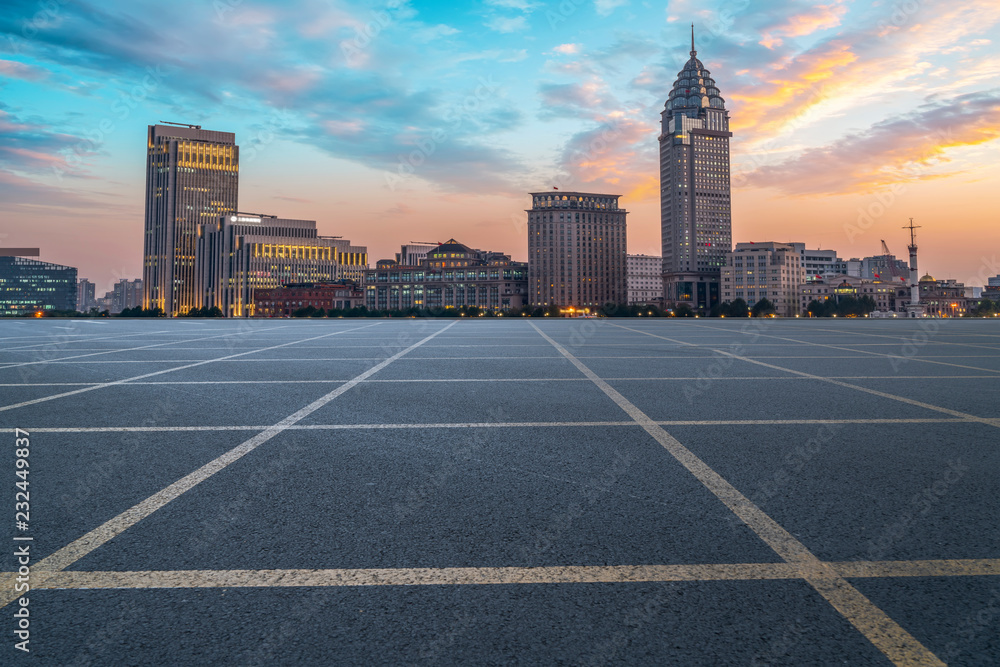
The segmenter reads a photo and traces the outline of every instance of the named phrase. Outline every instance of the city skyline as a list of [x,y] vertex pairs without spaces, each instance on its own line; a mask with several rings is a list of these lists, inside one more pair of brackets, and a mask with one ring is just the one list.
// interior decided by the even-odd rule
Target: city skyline
[[[907,235],[901,228],[911,216],[921,225],[921,268],[939,277],[974,278],[1000,238],[989,207],[998,167],[988,159],[1000,133],[997,42],[1000,8],[989,2],[915,3],[913,12],[892,2],[864,8],[833,1],[827,5],[672,2],[658,7],[610,1],[548,5],[496,0],[456,12],[432,3],[302,4],[291,9],[259,3],[102,4],[103,11],[84,12],[69,4],[15,3],[0,21],[0,73],[4,83],[0,117],[0,210],[16,223],[4,230],[6,246],[40,246],[45,261],[75,266],[102,291],[115,279],[141,276],[144,155],[135,151],[151,123],[176,120],[236,134],[243,163],[241,209],[316,221],[321,234],[343,234],[369,247],[372,260],[390,256],[401,242],[461,237],[466,243],[527,259],[525,210],[531,192],[555,186],[580,191],[619,193],[630,214],[629,253],[657,253],[659,246],[659,206],[656,146],[660,111],[688,51],[689,23],[695,22],[697,48],[706,68],[724,78],[723,93],[733,121],[733,241],[795,241],[837,250],[844,259],[879,254],[882,237],[897,257],[905,257]],[[156,28],[184,24],[190,32]]]

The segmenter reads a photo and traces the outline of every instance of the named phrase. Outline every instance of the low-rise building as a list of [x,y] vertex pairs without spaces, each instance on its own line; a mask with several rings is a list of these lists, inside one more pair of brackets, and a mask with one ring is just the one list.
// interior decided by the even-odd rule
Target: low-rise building
[[[927,273],[919,281],[919,300],[927,316],[934,317],[960,317],[976,306],[977,300],[966,296],[965,285],[953,279],[937,280]],[[903,294],[897,294],[897,310],[904,311],[909,298],[909,289]]]
[[731,302],[737,299],[744,299],[751,308],[758,300],[766,299],[772,303],[778,316],[792,317],[800,312],[798,293],[799,286],[806,280],[800,254],[793,244],[772,242],[737,243],[735,250],[725,255],[725,263],[721,271],[721,298],[723,302]]
[[77,304],[77,269],[38,260],[39,252],[37,248],[0,249],[0,316],[15,316],[42,311],[75,311]]
[[805,282],[799,286],[799,305],[800,313],[807,313],[809,304],[813,301],[826,301],[832,299],[837,302],[843,297],[861,298],[867,296],[872,298],[876,305],[876,310],[880,312],[906,312],[900,301],[904,296],[908,299],[908,290],[903,286],[880,280],[870,280],[844,274],[838,274],[823,279]]
[[276,288],[256,290],[254,294],[254,317],[289,317],[297,310],[311,306],[319,310],[350,309],[364,305],[365,291],[352,281],[344,280],[327,283],[314,283],[288,284]]
[[208,308],[219,307],[226,317],[250,317],[254,315],[255,291],[275,288],[284,284],[321,283],[347,279],[360,283],[364,281],[368,263],[366,247],[352,245],[348,240],[318,235],[315,221],[283,219],[272,216],[249,214],[221,216],[215,223],[199,225],[197,244],[197,272],[199,307]]
[[664,293],[663,289],[662,266],[662,258],[658,256],[638,254],[628,254],[626,260],[627,299],[629,305],[647,305],[652,304],[662,306]]
[[365,288],[368,309],[456,308],[463,306],[475,306],[496,311],[522,307],[528,298],[528,263],[512,261],[508,254],[471,249],[453,238],[427,253],[426,258],[415,264],[400,264],[393,260],[380,260],[374,270],[368,271]]
[[799,252],[805,275],[806,281],[819,280],[837,275],[850,274],[851,260],[845,260],[839,257],[836,250],[808,249],[805,243],[793,242],[789,244]]

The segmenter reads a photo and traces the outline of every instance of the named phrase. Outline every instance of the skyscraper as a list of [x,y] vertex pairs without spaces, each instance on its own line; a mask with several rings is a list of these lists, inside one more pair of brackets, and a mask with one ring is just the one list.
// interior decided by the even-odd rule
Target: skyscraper
[[239,150],[233,133],[202,130],[200,126],[153,125],[148,128],[143,283],[143,307],[160,308],[169,316],[182,314],[200,304],[196,289],[196,249],[198,226],[237,212],[239,164]]
[[571,306],[580,308],[597,307],[610,303],[623,304],[627,301],[626,278],[626,210],[619,207],[619,195],[554,191],[531,193],[533,206],[528,211],[529,293],[530,303],[535,306]]
[[669,303],[686,303],[694,308],[707,309],[719,301],[719,278],[726,254],[732,250],[730,185],[729,118],[724,101],[709,72],[697,57],[693,25],[690,57],[679,74],[661,115],[660,154],[661,207],[661,235],[665,302]]

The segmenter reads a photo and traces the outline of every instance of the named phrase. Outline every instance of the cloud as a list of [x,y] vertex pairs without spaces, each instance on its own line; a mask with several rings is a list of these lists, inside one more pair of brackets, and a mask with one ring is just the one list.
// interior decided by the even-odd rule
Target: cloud
[[311,199],[295,197],[279,195],[273,195],[271,199],[274,199],[296,203],[310,204],[314,201]]
[[[5,110],[0,109],[0,165],[16,172],[52,175],[56,173],[73,176],[78,170],[84,158],[93,154],[97,148],[94,144],[75,136],[56,131],[50,126],[39,122],[22,120]],[[73,156],[71,160],[66,159],[68,155]]]
[[594,119],[597,111],[604,109],[610,110],[620,106],[600,79],[595,78],[587,82],[558,84],[544,83],[539,86],[539,93],[543,106],[539,115],[543,120],[562,117]]
[[48,72],[43,69],[17,61],[7,60],[0,59],[0,76],[25,80],[28,81],[38,81],[48,77]]
[[771,28],[765,32],[759,43],[767,48],[772,49],[783,44],[782,37],[797,37],[806,36],[818,31],[838,27],[847,11],[847,7],[838,1],[827,5],[817,5],[788,17],[784,22]]
[[570,55],[580,53],[580,44],[568,43],[566,44],[562,44],[557,46],[552,49],[552,53],[564,55]]
[[484,24],[489,29],[502,34],[512,33],[524,30],[528,27],[526,17],[522,16],[514,17],[505,17],[497,16],[492,18]]
[[505,9],[514,9],[529,13],[538,7],[538,4],[524,0],[486,0],[486,4],[492,6]]
[[598,120],[589,129],[576,133],[565,145],[560,156],[559,167],[565,176],[559,180],[565,187],[596,187],[621,191],[632,191],[644,180],[643,176],[656,169],[656,131],[640,118],[632,118],[621,112],[616,112]]
[[964,94],[951,100],[928,102],[913,112],[895,119],[883,121],[831,144],[806,150],[776,165],[763,166],[749,173],[744,181],[748,186],[773,188],[785,194],[795,196],[829,195],[872,191],[893,184],[948,177],[956,173],[941,170],[951,159],[947,153],[952,149],[1000,140],[1000,91]]
[[611,14],[616,8],[628,4],[628,0],[595,0],[594,4],[597,14],[601,16],[606,16]]

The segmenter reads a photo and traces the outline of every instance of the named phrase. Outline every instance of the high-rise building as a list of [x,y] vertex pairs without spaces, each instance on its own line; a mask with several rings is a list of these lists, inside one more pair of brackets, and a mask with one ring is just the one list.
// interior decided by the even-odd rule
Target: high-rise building
[[77,286],[77,310],[85,312],[97,306],[96,291],[96,287],[93,282],[87,279],[79,279]]
[[892,254],[878,255],[865,257],[861,260],[860,273],[861,278],[873,280],[893,281],[899,283],[907,283],[911,276],[911,272],[905,260],[898,259]]
[[196,252],[198,225],[213,222],[221,216],[236,213],[238,198],[239,150],[233,133],[204,130],[199,126],[158,125],[148,127],[144,252],[143,281],[144,288],[143,307],[160,308],[169,316],[176,316],[198,306],[199,299],[196,288]]
[[790,317],[798,313],[801,286],[805,281],[805,274],[799,253],[793,244],[770,242],[757,243],[737,243],[735,250],[726,255],[726,264],[721,271],[722,302],[729,302],[742,298],[751,307],[759,300],[766,299],[773,304],[776,314]]
[[74,311],[77,306],[77,269],[34,259],[40,255],[38,248],[0,248],[0,316],[14,316],[51,310]]
[[318,235],[315,221],[283,219],[268,215],[241,214],[222,216],[210,223],[199,225],[197,244],[197,300],[194,307],[220,308],[226,317],[254,317],[254,290],[275,288],[289,283],[320,283],[349,278],[360,282],[358,273],[367,269],[367,249],[362,246],[352,246],[350,241]]
[[651,304],[662,305],[663,299],[662,258],[658,256],[638,254],[628,254],[626,262],[628,305],[644,305]]
[[116,282],[113,287],[112,306],[110,310],[111,314],[116,314],[126,309],[131,309],[137,306],[142,306],[143,302],[143,282],[140,278],[130,281],[126,279],[121,279]]
[[661,234],[665,299],[667,303],[685,303],[694,308],[704,310],[719,302],[719,281],[726,254],[732,249],[730,172],[729,119],[724,100],[709,72],[697,57],[692,26],[691,57],[680,71],[661,114],[660,155]]
[[601,306],[608,303],[623,304],[627,301],[626,270],[626,210],[619,208],[619,195],[556,191],[531,193],[533,206],[528,210],[529,296],[531,305],[586,308]]

